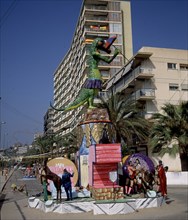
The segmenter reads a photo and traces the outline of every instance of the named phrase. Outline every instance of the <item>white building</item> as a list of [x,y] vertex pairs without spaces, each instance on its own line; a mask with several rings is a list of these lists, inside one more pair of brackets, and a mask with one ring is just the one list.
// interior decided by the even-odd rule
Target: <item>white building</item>
[[[139,102],[142,107],[143,116],[147,119],[151,118],[154,113],[161,112],[161,108],[164,104],[168,102],[172,104],[177,105],[182,101],[188,101],[188,51],[186,50],[169,49],[165,48],[142,47],[119,72],[118,72],[106,83],[106,87],[107,93],[104,95],[114,94],[120,91],[127,99],[134,99]],[[169,166],[169,171],[182,171],[181,163],[179,155],[177,155],[176,159],[170,158],[167,154],[162,158],[160,158],[155,155],[155,158],[148,150],[148,145],[142,145],[135,148],[135,152],[145,152],[157,162],[160,159],[162,159],[165,165]]]
[[[89,54],[89,49],[92,41],[97,37],[105,39],[115,35],[117,38],[114,44],[117,47],[124,53],[127,58],[131,58],[133,54],[132,43],[131,15],[130,8],[130,1],[102,0],[83,0],[83,5],[82,3],[80,14],[71,45],[69,50],[56,70],[54,74],[54,106],[57,108],[61,108],[66,106],[77,98],[79,92],[87,77],[87,74],[89,70],[87,62]],[[54,133],[61,135],[67,134],[76,128],[79,121],[82,117],[82,113],[80,113],[83,108],[83,106],[70,111],[62,115],[62,113],[55,111],[54,114]],[[113,61],[111,64],[101,63],[99,67],[104,81],[106,81],[111,77],[125,64],[126,60],[120,53]],[[123,39],[126,38],[126,41]]]

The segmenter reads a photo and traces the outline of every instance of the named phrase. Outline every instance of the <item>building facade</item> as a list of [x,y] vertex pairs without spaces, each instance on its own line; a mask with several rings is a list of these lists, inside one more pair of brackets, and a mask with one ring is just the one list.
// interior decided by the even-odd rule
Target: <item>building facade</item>
[[[113,45],[120,49],[125,56],[119,55],[115,58],[111,64],[108,64],[101,62],[99,67],[102,75],[103,81],[105,82],[113,76],[127,61],[125,60],[131,58],[133,54],[132,45],[131,15],[130,6],[130,1],[102,0],[83,0],[83,5],[82,3],[80,14],[71,45],[69,50],[56,70],[54,74],[54,106],[57,108],[61,108],[66,106],[77,98],[79,92],[87,78],[87,75],[89,70],[87,62],[89,54],[90,45],[95,38],[99,37],[106,39],[112,36],[116,36],[117,38]],[[63,136],[73,131],[83,116],[84,105],[74,110],[69,111],[63,114],[57,111],[54,112],[54,131],[55,133]],[[107,54],[106,56],[112,56]]]
[[[106,64],[101,62],[99,67],[104,81],[103,88],[101,95],[107,98],[111,95],[120,92],[128,99],[133,99],[139,102],[143,117],[150,119],[154,113],[161,111],[161,107],[167,102],[177,105],[182,101],[188,100],[188,50],[183,50],[148,47],[142,47],[133,57],[130,1],[102,0],[83,0],[77,24],[70,48],[60,64],[57,68],[54,74],[54,107],[59,108],[65,107],[70,103],[76,99],[87,77],[89,71],[87,61],[89,57],[89,49],[92,42],[96,37],[101,37],[105,39],[115,35],[118,36],[114,45],[120,49],[124,55],[119,54],[115,60],[110,64]],[[62,114],[62,112],[54,111],[54,128],[53,133],[63,136],[75,130],[82,117],[86,107],[82,106],[76,109],[71,110]],[[175,160],[165,155],[162,159],[166,165],[170,165],[170,170],[177,171],[181,171],[181,162],[178,154]],[[133,146],[133,152],[141,152],[153,157],[148,151],[147,145],[141,145],[137,146]],[[157,162],[159,158],[157,155],[152,159]],[[45,132],[48,130],[46,125]]]
[[[142,114],[146,119],[150,119],[154,113],[161,112],[161,107],[166,103],[170,103],[174,105],[178,105],[182,101],[188,101],[188,51],[186,50],[169,49],[163,48],[146,47],[142,47],[129,61],[126,65],[109,80],[107,81],[106,86],[106,91],[103,95],[107,98],[114,94],[121,92],[127,100],[135,100],[139,103],[142,110]],[[163,163],[170,165],[170,170],[177,171],[181,171],[181,164],[180,159],[178,154],[175,160],[166,155],[161,159],[165,162]],[[133,146],[133,152],[140,152],[149,154],[157,164],[158,156],[154,157],[148,152],[147,145],[139,145],[137,146]]]
[[49,108],[48,109],[45,115],[44,116],[44,135],[46,135],[53,134],[54,132],[54,121],[53,119],[54,115],[54,111],[51,107]]

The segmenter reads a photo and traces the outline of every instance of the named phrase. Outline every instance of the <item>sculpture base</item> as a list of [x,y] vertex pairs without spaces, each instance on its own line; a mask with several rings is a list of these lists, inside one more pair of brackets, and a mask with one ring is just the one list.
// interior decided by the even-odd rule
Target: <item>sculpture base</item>
[[103,187],[97,186],[99,187],[95,186],[91,187],[90,185],[90,189],[91,193],[93,199],[98,200],[111,200],[124,199],[123,191],[123,187],[122,187],[118,185],[114,185],[114,186]]
[[92,211],[94,215],[104,214],[108,215],[125,214],[137,212],[139,209],[148,208],[159,207],[165,204],[166,204],[164,197],[149,198],[127,199],[108,201],[102,200],[104,201],[96,201],[92,200],[88,201],[88,199],[76,200],[69,202],[55,203],[57,202],[53,200],[49,200],[46,202],[43,201],[38,198],[32,197],[31,196],[28,200],[29,207],[32,208],[39,209],[45,212],[45,213],[50,212],[58,213],[63,214],[86,213]]
[[108,143],[114,143],[116,139],[116,132],[115,132],[112,124],[109,118],[109,115],[107,109],[103,108],[95,108],[93,109],[87,109],[87,111],[85,114],[83,121],[81,121],[78,127],[78,142],[81,144],[83,136],[85,135],[86,137],[86,145],[88,148],[91,144]]
[[87,113],[85,115],[84,120],[79,124],[86,124],[92,122],[98,123],[103,122],[109,123],[111,122],[109,118],[109,115],[107,109],[103,108],[96,108],[92,109],[87,109]]

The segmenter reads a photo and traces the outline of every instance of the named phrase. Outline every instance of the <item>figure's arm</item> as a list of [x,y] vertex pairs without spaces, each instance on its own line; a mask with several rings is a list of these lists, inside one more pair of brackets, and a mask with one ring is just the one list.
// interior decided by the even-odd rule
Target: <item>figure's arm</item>
[[114,52],[114,55],[111,57],[110,58],[102,55],[99,53],[93,52],[93,56],[99,57],[97,58],[107,63],[111,63],[114,59],[119,53],[119,50],[116,48]]

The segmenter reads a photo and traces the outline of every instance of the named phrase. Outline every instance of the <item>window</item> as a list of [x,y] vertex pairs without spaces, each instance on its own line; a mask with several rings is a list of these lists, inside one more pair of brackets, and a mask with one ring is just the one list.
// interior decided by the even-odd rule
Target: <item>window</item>
[[174,83],[170,83],[169,86],[169,90],[175,91],[179,89],[179,85]]
[[121,21],[121,14],[119,13],[109,13],[109,20],[112,21]]
[[120,3],[118,2],[109,2],[109,10],[120,11]]
[[180,70],[188,70],[188,64],[180,64]]
[[169,69],[176,69],[176,63],[167,63],[168,70]]
[[184,91],[188,91],[188,84],[181,84],[181,89]]
[[109,77],[109,71],[102,70],[101,73],[102,77]]
[[110,24],[110,32],[114,32],[121,33],[122,31],[122,29],[121,24]]

